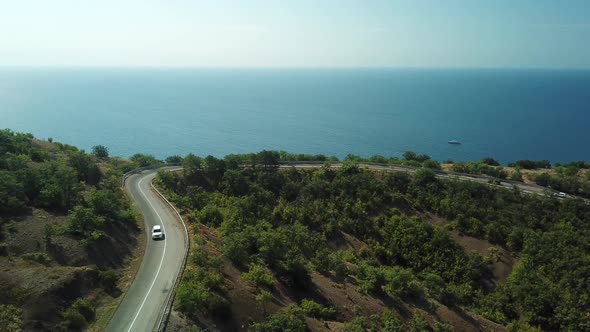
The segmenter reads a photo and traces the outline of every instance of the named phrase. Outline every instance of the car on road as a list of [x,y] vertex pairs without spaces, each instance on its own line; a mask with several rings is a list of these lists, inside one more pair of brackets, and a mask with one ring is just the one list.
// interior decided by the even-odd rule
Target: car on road
[[164,239],[164,234],[162,229],[160,225],[154,225],[152,229],[152,239],[155,240]]

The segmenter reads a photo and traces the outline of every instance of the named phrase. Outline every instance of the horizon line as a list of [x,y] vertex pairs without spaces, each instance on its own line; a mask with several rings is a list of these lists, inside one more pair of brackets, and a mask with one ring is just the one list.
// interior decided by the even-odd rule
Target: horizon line
[[0,64],[1,69],[9,68],[36,69],[146,69],[169,70],[189,69],[190,70],[528,70],[565,71],[590,71],[590,67],[551,67],[517,66],[508,66],[504,67],[496,66],[230,66],[209,66],[187,65],[110,65],[68,64],[51,65],[49,64]]

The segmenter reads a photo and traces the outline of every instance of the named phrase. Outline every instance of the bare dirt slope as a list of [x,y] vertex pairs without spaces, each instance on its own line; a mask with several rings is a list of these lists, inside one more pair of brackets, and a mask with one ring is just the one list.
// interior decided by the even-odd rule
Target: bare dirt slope
[[[450,308],[437,302],[427,303],[420,301],[399,301],[386,297],[381,298],[361,293],[352,280],[338,280],[332,276],[315,272],[311,274],[313,289],[305,294],[290,292],[279,283],[275,283],[275,287],[272,292],[272,301],[264,308],[255,300],[256,288],[241,277],[242,271],[226,259],[223,259],[222,272],[225,279],[226,294],[231,306],[231,317],[223,321],[214,320],[201,316],[199,322],[201,328],[213,331],[247,331],[252,322],[261,320],[266,316],[282,311],[290,305],[299,303],[302,298],[311,298],[320,303],[328,304],[335,307],[338,316],[332,321],[323,321],[306,316],[306,325],[310,331],[341,331],[347,322],[359,316],[368,316],[381,313],[386,309],[394,309],[400,319],[405,320],[418,312],[432,324],[439,321],[446,322],[452,326],[455,331],[505,331],[504,327],[459,308]],[[206,250],[215,255],[221,255],[219,251],[221,244],[219,237],[214,229],[201,225],[194,225],[190,226],[207,242]],[[335,250],[360,250],[367,245],[350,235],[342,233],[337,240],[329,244]],[[193,324],[176,311],[171,318],[167,331],[189,331]],[[488,244],[476,239],[461,240],[467,246],[465,250],[488,249]]]

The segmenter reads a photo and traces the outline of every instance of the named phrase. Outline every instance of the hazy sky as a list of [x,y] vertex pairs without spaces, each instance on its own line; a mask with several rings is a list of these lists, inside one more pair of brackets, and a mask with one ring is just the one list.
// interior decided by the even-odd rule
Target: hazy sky
[[137,66],[260,67],[367,67],[523,67],[590,68],[590,0],[433,0],[429,1],[361,0],[243,0],[239,1],[215,0],[208,1],[190,0],[0,0],[0,65],[78,65]]

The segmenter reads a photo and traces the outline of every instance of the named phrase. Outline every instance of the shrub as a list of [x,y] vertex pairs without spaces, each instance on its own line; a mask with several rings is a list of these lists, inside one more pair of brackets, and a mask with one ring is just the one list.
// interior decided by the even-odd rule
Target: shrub
[[498,161],[490,157],[485,157],[487,158],[482,159],[482,163],[492,166],[498,166],[501,164]]
[[381,289],[385,282],[383,272],[380,268],[372,266],[367,261],[361,261],[358,266],[358,270],[356,272],[356,277],[358,280],[358,284],[359,290],[363,293],[367,294],[372,293],[379,293]]
[[71,329],[76,330],[80,330],[87,326],[89,322],[93,320],[95,316],[94,309],[89,301],[84,299],[80,298],[73,303],[64,313],[64,321],[67,326]]
[[408,327],[403,324],[393,311],[386,310],[380,315],[376,314],[369,317],[357,317],[349,323],[345,324],[343,331],[348,332],[382,331],[395,332],[403,332],[408,331]]
[[178,286],[176,294],[176,304],[179,310],[190,315],[191,315],[198,311],[203,311],[203,309],[208,307],[208,301],[210,294],[209,290],[201,283],[190,280],[183,280]]
[[434,331],[437,332],[452,332],[454,331],[453,327],[449,324],[448,323],[436,322],[434,327]]
[[385,268],[384,272],[385,286],[385,290],[387,294],[393,297],[404,298],[422,296],[423,291],[420,283],[414,275],[411,270],[397,267],[393,268]]
[[223,276],[219,272],[212,269],[198,268],[189,273],[188,276],[194,280],[202,284],[209,289],[223,290]]
[[429,324],[428,323],[426,319],[417,311],[415,311],[411,319],[406,322],[405,325],[405,330],[409,332],[426,332],[430,330]]
[[242,277],[252,283],[258,287],[262,287],[263,286],[268,287],[272,287],[274,283],[272,275],[269,270],[265,267],[261,265],[256,264],[252,264],[249,269],[249,271],[242,274]]
[[326,307],[320,304],[313,301],[314,300],[303,299],[299,307],[305,315],[319,319],[329,320],[334,318],[336,311],[334,307]]
[[514,167],[518,166],[517,167],[521,168],[526,169],[551,168],[551,164],[549,161],[545,160],[540,161],[524,160],[519,160],[514,163],[509,164],[509,166]]
[[217,207],[213,205],[207,205],[202,209],[196,213],[197,220],[203,224],[216,227],[220,226],[223,221],[223,215]]
[[183,159],[181,156],[177,155],[173,155],[168,157],[165,159],[165,162],[169,164],[176,163],[182,163]]
[[87,321],[91,321],[93,320],[95,316],[95,312],[93,307],[90,301],[89,300],[80,298],[75,301],[70,308],[71,308],[76,311],[83,315],[86,320]]
[[441,169],[441,168],[440,164],[437,161],[429,159],[427,160],[425,160],[422,164],[423,167],[433,169],[437,169],[437,170]]
[[22,210],[25,206],[26,202],[26,198],[24,194],[24,189],[22,183],[19,183],[15,177],[10,173],[12,172],[0,171],[0,213],[5,213],[16,212]]
[[253,332],[302,332],[306,331],[306,325],[304,319],[299,315],[291,313],[279,313],[273,315],[263,322],[255,323],[250,327]]
[[260,303],[261,303],[263,310],[263,314],[266,315],[266,307],[267,303],[271,301],[273,297],[271,293],[269,291],[263,290],[261,292],[256,295],[255,300]]
[[196,266],[204,268],[219,269],[222,263],[221,258],[217,256],[211,254],[203,247],[196,247],[192,252],[191,256],[191,260]]
[[86,237],[92,231],[103,228],[105,223],[104,217],[96,215],[93,210],[89,208],[85,208],[81,206],[77,206],[72,210],[70,211],[67,220],[67,228],[69,232],[74,233],[80,234]]
[[21,331],[22,325],[22,309],[19,308],[13,305],[0,304],[0,330],[5,331]]
[[112,291],[116,289],[117,287],[117,282],[119,278],[119,276],[117,272],[113,270],[109,270],[105,271],[100,271],[99,274],[99,279],[103,287],[108,291]]
[[429,296],[438,300],[444,303],[446,299],[447,295],[446,284],[444,280],[439,275],[432,273],[424,273],[420,275],[422,281],[422,285],[426,291]]
[[88,323],[82,314],[74,310],[69,309],[64,312],[64,319],[66,326],[73,330],[81,330],[86,327]]
[[160,165],[162,162],[151,155],[148,155],[140,154],[139,153],[134,155],[129,159],[135,164],[136,167],[143,167],[155,165]]
[[344,261],[342,251],[332,252],[326,248],[324,248],[317,251],[312,261],[313,261],[315,267],[318,272],[326,274],[332,272],[338,277],[345,277],[348,273],[348,269]]
[[27,253],[22,255],[21,257],[26,260],[34,261],[41,264],[48,265],[51,261],[51,259],[47,253],[41,252],[35,252],[31,253]]
[[92,154],[98,158],[103,159],[105,159],[109,157],[109,153],[108,148],[102,145],[97,145],[92,148]]

